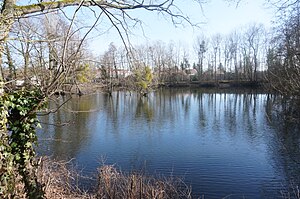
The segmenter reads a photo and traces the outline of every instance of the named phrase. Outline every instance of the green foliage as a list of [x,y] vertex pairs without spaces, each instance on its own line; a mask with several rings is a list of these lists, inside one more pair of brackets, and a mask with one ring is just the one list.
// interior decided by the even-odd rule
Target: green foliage
[[39,123],[35,112],[42,107],[44,99],[42,93],[37,90],[32,91],[20,90],[1,96],[0,101],[1,106],[0,109],[0,120],[1,130],[0,135],[1,139],[0,144],[0,160],[1,158],[0,167],[1,174],[0,183],[0,196],[4,198],[9,198],[14,197],[15,189],[17,181],[16,180],[16,173],[21,176],[21,180],[24,185],[26,194],[28,198],[43,198],[44,194],[42,187],[37,180],[36,171],[37,165],[34,160],[35,156],[34,144],[36,144],[37,138],[35,130]]
[[136,82],[137,90],[143,94],[144,95],[148,93],[149,89],[151,86],[153,78],[153,75],[149,66],[143,68],[135,70],[134,74]]
[[83,64],[85,65],[80,65],[80,66],[76,71],[76,79],[81,83],[83,83],[88,82],[90,74],[90,69],[88,64]]
[[13,166],[13,156],[11,153],[11,148],[9,144],[9,140],[6,127],[8,120],[7,122],[8,111],[3,102],[2,96],[0,96],[0,149],[0,195],[4,198],[6,198],[11,197],[11,193],[15,192],[14,191],[15,186],[15,179],[14,172],[15,168]]

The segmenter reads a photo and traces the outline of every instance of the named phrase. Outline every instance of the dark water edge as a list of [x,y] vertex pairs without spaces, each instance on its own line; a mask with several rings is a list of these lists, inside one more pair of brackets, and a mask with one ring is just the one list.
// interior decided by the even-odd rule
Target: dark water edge
[[[149,94],[149,98],[141,98],[134,93],[124,92],[114,92],[112,98],[102,93],[87,96],[75,97],[56,113],[40,119],[44,123],[69,123],[65,126],[58,126],[44,125],[44,130],[39,132],[39,143],[38,154],[43,155],[51,155],[56,158],[66,159],[75,158],[75,162],[83,173],[94,177],[96,169],[100,164],[101,157],[105,157],[107,164],[114,164],[123,171],[142,170],[146,174],[153,175],[178,176],[183,178],[187,184],[191,184],[193,192],[195,197],[205,195],[205,198],[221,198],[230,195],[230,198],[278,198],[282,196],[281,191],[291,191],[291,187],[299,186],[300,178],[299,158],[300,150],[299,129],[297,123],[292,124],[283,120],[277,110],[273,110],[274,104],[279,107],[275,99],[277,97],[258,90],[239,89],[234,91],[225,89],[164,89]],[[91,181],[83,181],[85,186]],[[57,100],[62,102],[62,96]]]
[[232,90],[245,89],[264,89],[268,87],[269,87],[268,83],[261,81],[244,81],[224,80],[219,80],[217,81],[192,81],[172,82],[166,82],[158,85],[158,87],[165,88],[167,87],[172,88],[189,88],[208,89],[206,88],[215,89],[228,89]]

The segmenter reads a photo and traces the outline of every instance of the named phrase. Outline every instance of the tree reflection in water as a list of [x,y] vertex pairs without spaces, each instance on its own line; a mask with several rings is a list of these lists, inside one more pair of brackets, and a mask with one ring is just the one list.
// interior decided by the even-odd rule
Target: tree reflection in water
[[283,192],[285,194],[290,193],[292,198],[296,196],[294,191],[298,192],[298,196],[299,198],[300,176],[300,120],[299,122],[300,107],[299,100],[287,100],[280,96],[274,95],[268,95],[266,102],[266,116],[269,122],[270,127],[274,129],[273,139],[270,139],[270,148],[275,161],[275,166],[284,173],[285,179],[285,183]]

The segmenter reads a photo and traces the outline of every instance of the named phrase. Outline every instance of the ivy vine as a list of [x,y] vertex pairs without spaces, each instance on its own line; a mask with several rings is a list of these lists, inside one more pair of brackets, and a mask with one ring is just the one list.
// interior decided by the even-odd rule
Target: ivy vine
[[36,174],[37,165],[35,161],[35,154],[34,145],[37,143],[36,128],[39,124],[36,113],[40,109],[44,107],[44,98],[42,92],[38,90],[29,91],[24,89],[22,90],[14,91],[10,93],[6,93],[0,97],[0,141],[0,197],[7,198],[14,198],[15,194],[15,189],[17,181],[16,178],[16,172],[21,177],[21,181],[24,185],[26,196],[29,198],[44,198],[44,193],[42,185],[38,182]]

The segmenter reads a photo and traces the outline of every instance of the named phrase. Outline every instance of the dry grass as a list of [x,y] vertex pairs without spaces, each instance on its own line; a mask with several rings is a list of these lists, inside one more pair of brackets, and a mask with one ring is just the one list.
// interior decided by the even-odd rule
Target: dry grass
[[161,199],[192,198],[190,188],[184,184],[182,180],[178,178],[166,178],[158,177],[160,178],[148,177],[139,173],[135,173],[125,174],[118,170],[112,165],[104,165],[98,169],[98,181],[97,186],[92,193],[88,193],[79,188],[77,183],[81,176],[72,168],[72,163],[68,162],[50,160],[52,159],[44,157],[40,161],[40,166],[38,170],[38,177],[40,182],[44,185],[44,189],[46,194],[46,198],[53,199],[88,199],[98,198],[101,199],[137,199],[141,198],[146,199],[150,198],[153,199]]
[[38,177],[40,182],[44,185],[44,189],[46,198],[53,199],[77,199],[81,198],[85,199],[90,198],[95,198],[95,195],[86,192],[78,187],[78,179],[80,179],[80,175],[72,168],[72,164],[70,162],[62,161],[54,161],[47,157],[43,157],[40,162],[40,166],[38,170]]
[[138,173],[124,174],[116,169],[114,166],[110,165],[108,166],[103,166],[98,169],[99,174],[98,177],[97,198],[105,198],[124,199],[122,198],[131,199],[147,198],[164,199],[189,198],[191,198],[191,192],[188,186],[185,185],[182,180],[173,178],[158,178],[148,177]]

